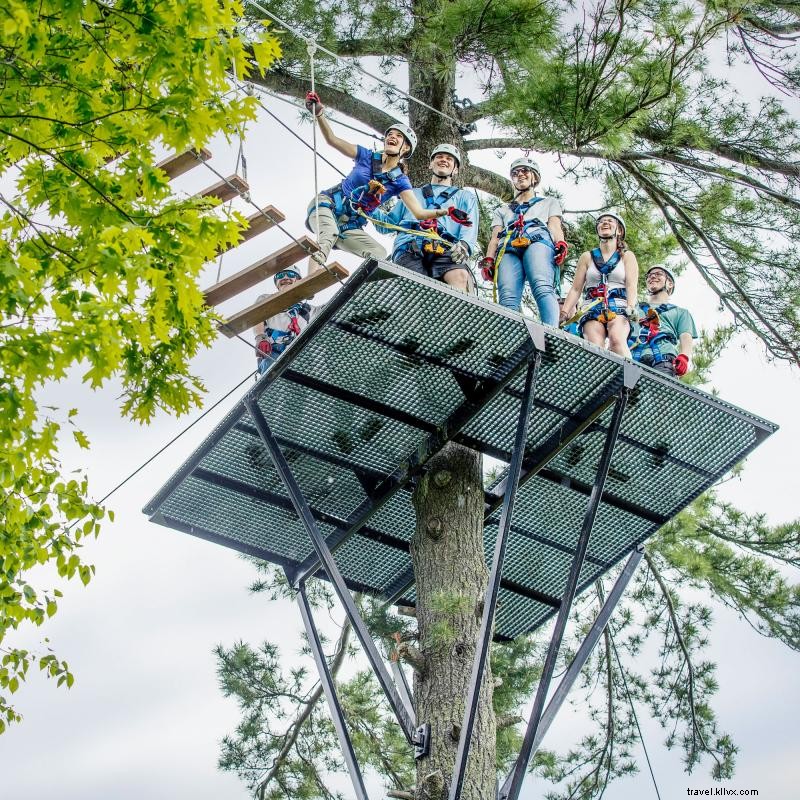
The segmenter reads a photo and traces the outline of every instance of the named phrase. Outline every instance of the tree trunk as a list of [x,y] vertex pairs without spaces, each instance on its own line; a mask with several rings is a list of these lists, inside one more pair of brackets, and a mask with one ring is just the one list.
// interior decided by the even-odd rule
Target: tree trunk
[[[416,580],[419,651],[414,683],[416,714],[420,724],[427,722],[431,724],[431,751],[429,756],[418,761],[416,800],[440,800],[447,797],[462,723],[488,576],[483,549],[483,521],[484,501],[480,456],[471,450],[450,444],[444,451],[432,459],[414,494],[417,522],[411,548]],[[473,745],[462,796],[466,800],[489,800],[495,796],[496,721],[492,706],[492,675],[488,664],[481,687],[472,741]]]

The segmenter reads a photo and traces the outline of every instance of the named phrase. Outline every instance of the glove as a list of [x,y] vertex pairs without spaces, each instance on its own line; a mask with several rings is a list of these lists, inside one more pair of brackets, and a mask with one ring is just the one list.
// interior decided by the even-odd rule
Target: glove
[[438,221],[434,218],[430,218],[428,219],[424,219],[419,221],[418,225],[421,230],[431,231],[435,231],[438,227]]
[[672,362],[676,376],[681,377],[685,375],[688,370],[688,356],[685,354],[679,354]]
[[453,263],[459,264],[468,261],[470,255],[467,245],[460,241],[458,241],[450,248],[450,258]]
[[321,116],[324,110],[324,107],[317,93],[309,91],[306,95],[305,102],[306,109],[317,117]]
[[567,243],[563,240],[555,243],[555,247],[554,262],[556,266],[560,266],[565,262],[569,247]]
[[265,357],[269,357],[272,352],[272,344],[271,339],[260,333],[256,338],[255,344],[257,357],[259,360]]
[[467,227],[471,227],[473,223],[469,218],[466,212],[451,205],[447,210],[447,216],[457,223]]
[[495,266],[495,261],[494,257],[485,256],[478,264],[478,265],[481,270],[481,275],[484,281],[490,282],[494,280]]

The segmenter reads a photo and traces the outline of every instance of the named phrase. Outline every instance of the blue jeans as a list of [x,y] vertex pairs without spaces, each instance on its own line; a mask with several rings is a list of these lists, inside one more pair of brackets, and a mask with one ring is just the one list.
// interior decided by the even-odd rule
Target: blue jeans
[[554,285],[553,248],[548,243],[534,242],[524,249],[508,247],[499,265],[498,282],[498,295],[500,305],[516,311],[520,309],[524,285],[526,278],[534,296],[542,323],[557,328],[559,320],[559,307]]

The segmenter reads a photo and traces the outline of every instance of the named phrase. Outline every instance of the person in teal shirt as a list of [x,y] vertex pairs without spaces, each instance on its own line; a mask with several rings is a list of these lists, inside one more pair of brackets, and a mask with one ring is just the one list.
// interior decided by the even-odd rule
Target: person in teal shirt
[[[430,159],[431,180],[427,185],[413,189],[413,193],[421,206],[427,210],[454,207],[466,221],[457,221],[450,216],[434,220],[420,220],[411,213],[403,201],[399,202],[388,212],[378,210],[371,215],[379,231],[393,234],[395,229],[381,228],[378,219],[406,229],[396,234],[391,257],[393,262],[415,272],[444,282],[464,292],[474,289],[474,279],[469,262],[477,247],[478,202],[475,193],[453,185],[461,164],[461,153],[455,146],[444,143],[433,148]],[[446,240],[447,244],[419,235],[428,231],[435,231]]]
[[680,378],[686,374],[693,347],[693,341],[698,335],[694,321],[689,311],[669,302],[677,281],[671,271],[664,267],[652,267],[646,274],[647,301],[639,304],[641,316],[638,332],[629,342],[633,359],[671,376]]

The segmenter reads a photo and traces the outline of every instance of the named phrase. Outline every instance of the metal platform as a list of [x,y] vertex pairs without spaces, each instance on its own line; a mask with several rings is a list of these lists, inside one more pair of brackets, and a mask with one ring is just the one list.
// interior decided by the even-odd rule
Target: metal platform
[[[713,397],[600,350],[574,337],[524,320],[521,316],[383,262],[368,262],[357,272],[144,509],[154,522],[281,564],[297,586],[320,569],[319,556],[264,443],[251,409],[260,409],[349,587],[410,605],[415,600],[409,547],[415,525],[410,483],[429,457],[451,439],[510,463],[527,378],[534,362],[537,366],[530,419],[500,585],[495,635],[508,640],[542,625],[560,608],[589,498],[621,391],[630,388],[588,549],[578,577],[578,592],[616,564],[744,457],[777,426]],[[488,563],[495,545],[507,478],[503,475],[486,493],[485,541]]]

